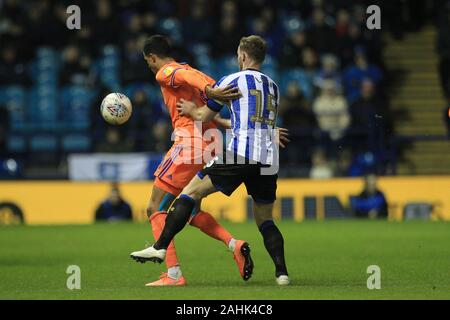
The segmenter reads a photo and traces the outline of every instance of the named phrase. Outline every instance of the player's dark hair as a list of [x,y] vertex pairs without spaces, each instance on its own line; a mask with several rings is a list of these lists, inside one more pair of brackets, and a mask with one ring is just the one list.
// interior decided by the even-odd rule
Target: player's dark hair
[[169,38],[165,36],[161,35],[154,35],[145,40],[143,51],[146,57],[150,54],[153,54],[158,56],[162,58],[169,57],[171,56],[172,52],[172,50]]
[[266,53],[267,49],[266,41],[262,37],[255,35],[250,36],[241,38],[239,46],[240,50],[246,52],[257,64],[262,64],[265,58]]

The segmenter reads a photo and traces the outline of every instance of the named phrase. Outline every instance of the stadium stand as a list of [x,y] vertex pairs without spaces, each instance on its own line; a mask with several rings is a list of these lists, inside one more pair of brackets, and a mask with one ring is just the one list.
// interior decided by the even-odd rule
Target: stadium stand
[[[123,139],[134,140],[133,151],[160,152],[166,147],[160,140],[169,122],[153,77],[142,58],[141,48],[146,36],[155,33],[167,34],[173,39],[178,59],[184,60],[218,79],[236,70],[235,49],[241,36],[256,32],[267,39],[270,51],[262,70],[280,83],[283,95],[278,124],[291,129],[293,141],[288,149],[282,152],[282,176],[309,176],[315,149],[322,148],[335,176],[358,175],[374,171],[379,174],[420,174],[449,172],[449,148],[441,111],[448,103],[443,94],[448,77],[445,67],[448,62],[448,47],[444,37],[440,36],[439,51],[434,50],[435,40],[448,26],[448,19],[439,19],[438,28],[426,23],[445,9],[449,1],[428,1],[429,7],[420,12],[399,0],[388,4],[377,1],[304,1],[282,0],[276,3],[266,1],[208,1],[200,0],[165,2],[159,1],[77,1],[83,9],[83,27],[79,30],[68,30],[65,26],[65,9],[69,2],[48,0],[29,2],[9,0],[0,3],[3,26],[0,30],[0,105],[8,109],[10,122],[6,142],[6,156],[25,161],[25,168],[54,167],[64,163],[70,152],[91,152],[104,143],[107,126],[98,116],[99,102],[106,92],[123,92],[133,100],[137,92],[143,91],[146,98],[139,98],[139,112],[135,107],[135,118],[120,129]],[[350,118],[348,125],[342,127],[338,138],[320,127],[320,114],[313,112],[313,106],[325,85],[331,83],[342,96],[345,112]],[[373,2],[383,7],[383,28],[380,32],[367,30],[365,7]],[[374,165],[355,164],[367,154],[374,160]],[[54,157],[34,157],[35,153],[53,153]],[[439,88],[438,63],[443,89]],[[324,110],[328,110],[332,100],[328,99]],[[399,22],[399,9],[404,13]]]

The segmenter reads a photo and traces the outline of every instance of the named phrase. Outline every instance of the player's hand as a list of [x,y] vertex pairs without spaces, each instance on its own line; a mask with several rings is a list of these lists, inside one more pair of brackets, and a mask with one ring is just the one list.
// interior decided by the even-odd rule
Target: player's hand
[[242,95],[239,90],[235,85],[231,84],[224,88],[212,88],[211,86],[207,86],[206,89],[205,93],[208,98],[221,101],[224,102],[231,100],[239,99]]
[[282,148],[286,148],[286,145],[290,142],[289,135],[289,130],[285,128],[278,128],[277,126],[276,131],[277,129],[276,138],[276,143],[282,147]]
[[196,104],[194,102],[183,99],[180,99],[177,103],[177,109],[179,113],[182,116],[186,116],[184,115],[190,116],[195,108],[196,108]]

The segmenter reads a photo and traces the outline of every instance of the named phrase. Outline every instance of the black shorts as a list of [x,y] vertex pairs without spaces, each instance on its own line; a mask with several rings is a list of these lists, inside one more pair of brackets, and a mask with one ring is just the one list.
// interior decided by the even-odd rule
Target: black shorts
[[216,189],[229,197],[243,182],[245,185],[247,190],[247,194],[251,196],[254,201],[258,203],[273,203],[276,199],[277,180],[278,176],[277,174],[269,175],[261,175],[261,169],[270,166],[259,163],[249,163],[241,164],[237,163],[229,164],[218,163],[217,157],[215,160],[205,166],[197,175],[202,179],[207,175],[208,175]]

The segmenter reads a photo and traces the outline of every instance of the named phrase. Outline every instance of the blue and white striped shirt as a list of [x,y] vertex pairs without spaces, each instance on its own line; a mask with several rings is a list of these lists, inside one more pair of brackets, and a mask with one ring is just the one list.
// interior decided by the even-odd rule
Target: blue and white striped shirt
[[[277,152],[277,147],[274,142],[275,132],[275,125],[280,98],[278,86],[270,77],[258,71],[252,69],[248,69],[224,77],[217,82],[215,86],[223,88],[231,84],[237,86],[242,94],[242,98],[231,101],[229,105],[231,116],[231,125],[232,135],[226,149],[238,155],[260,163],[272,165]],[[214,111],[220,111],[222,107],[221,103],[210,99],[207,106]]]

